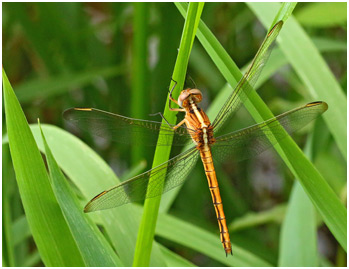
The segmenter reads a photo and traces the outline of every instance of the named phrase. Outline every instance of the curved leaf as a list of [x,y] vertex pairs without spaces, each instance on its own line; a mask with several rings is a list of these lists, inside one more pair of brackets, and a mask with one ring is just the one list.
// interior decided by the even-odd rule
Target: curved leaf
[[4,100],[9,144],[17,181],[25,213],[36,244],[42,259],[46,266],[84,266],[81,256],[55,197],[52,190],[46,168],[22,110],[3,69],[3,78]]
[[65,218],[72,232],[72,234],[79,249],[86,266],[96,266],[100,267],[113,266],[123,266],[123,265],[101,233],[88,217],[85,216],[76,198],[68,184],[66,179],[57,164],[47,143],[41,127],[40,129],[44,145],[53,188],[59,204],[62,209]]

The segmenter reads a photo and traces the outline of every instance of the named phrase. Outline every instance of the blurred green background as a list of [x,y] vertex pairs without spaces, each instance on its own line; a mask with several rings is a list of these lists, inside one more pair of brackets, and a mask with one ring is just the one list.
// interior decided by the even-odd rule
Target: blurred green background
[[[136,30],[135,4],[129,3],[3,3],[3,66],[25,113],[29,123],[35,123],[38,117],[42,123],[51,124],[73,132],[99,153],[120,178],[124,179],[131,170],[145,160],[146,164],[142,169],[151,168],[154,147],[130,150],[130,146],[97,139],[85,133],[78,133],[62,120],[62,112],[69,107],[93,107],[127,116],[160,121],[160,117],[148,114],[163,112],[183,27],[183,18],[173,3],[150,3],[145,5],[143,12],[145,22]],[[272,264],[277,265],[279,248],[280,226],[285,214],[294,178],[273,149],[253,159],[237,163],[228,162],[217,168],[226,216],[229,224],[236,219],[247,217],[249,212],[266,212],[267,216],[258,224],[232,229],[232,241],[256,254]],[[297,5],[293,15],[303,27],[321,53],[345,93],[347,85],[347,54],[346,3],[302,3]],[[265,36],[266,31],[249,7],[243,3],[206,3],[202,18],[238,66],[243,69],[252,60]],[[197,165],[170,209],[171,214],[219,235],[215,214],[202,167]],[[264,83],[258,92],[271,109],[275,115],[315,100],[303,93],[304,85],[292,68],[286,63]],[[346,203],[346,163],[328,131],[324,126],[314,163],[342,201]],[[207,108],[225,84],[225,81],[199,42],[195,40],[188,68],[188,74],[205,96],[202,107]],[[318,251],[322,265],[346,266],[345,254],[319,217],[318,226]],[[3,182],[9,183],[12,202],[10,208],[14,224],[24,215],[10,159],[3,158]],[[42,265],[39,256],[30,255],[36,250],[32,237],[28,236],[15,244],[16,266],[26,266]],[[159,242],[198,266],[218,266],[222,264],[192,250],[160,237],[155,237]],[[245,109],[240,109],[231,125],[231,129],[239,129],[254,123]],[[293,137],[300,147],[304,148],[307,133],[312,127],[306,127]],[[141,86],[146,94],[140,97],[137,91]],[[3,135],[7,131],[3,113]],[[3,153],[8,153],[8,145],[4,144]],[[194,83],[188,78],[187,86],[192,87]],[[321,119],[317,125],[324,125]]]

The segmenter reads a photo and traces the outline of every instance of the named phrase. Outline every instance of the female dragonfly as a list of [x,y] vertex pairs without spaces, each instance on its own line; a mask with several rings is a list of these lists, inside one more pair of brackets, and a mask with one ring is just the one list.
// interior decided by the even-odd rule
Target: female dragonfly
[[[109,135],[113,140],[123,142],[127,141],[132,137],[138,137],[140,141],[147,139],[151,144],[164,145],[170,145],[172,140],[174,145],[184,145],[190,140],[194,141],[195,146],[158,166],[97,195],[85,206],[84,211],[88,212],[116,207],[127,203],[157,196],[183,183],[187,175],[201,156],[220,230],[220,236],[226,255],[232,254],[232,249],[214,166],[213,159],[222,160],[233,158],[238,161],[254,156],[275,144],[281,139],[301,128],[327,110],[327,104],[321,101],[310,103],[253,126],[240,130],[216,137],[215,134],[239,107],[253,89],[255,83],[265,63],[269,56],[274,42],[283,25],[281,20],[270,30],[258,51],[249,69],[237,85],[235,89],[223,106],[212,124],[203,110],[196,105],[202,100],[201,92],[197,89],[186,89],[182,91],[177,101],[172,96],[172,89],[169,95],[169,109],[173,111],[185,112],[185,118],[175,126],[158,122],[130,118],[91,108],[72,108],[64,112],[64,118],[80,128],[90,131],[95,135],[104,136]],[[180,108],[171,108],[171,102],[177,104]]]

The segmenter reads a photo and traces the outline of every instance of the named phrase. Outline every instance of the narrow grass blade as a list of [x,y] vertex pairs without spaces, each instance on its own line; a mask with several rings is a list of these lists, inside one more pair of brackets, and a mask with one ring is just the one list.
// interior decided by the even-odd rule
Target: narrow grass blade
[[40,253],[42,259],[46,266],[85,266],[68,226],[58,205],[50,185],[49,180],[44,163],[29,127],[23,112],[3,69],[3,78],[4,100],[9,144],[17,181],[26,216],[29,224],[37,247]]
[[[285,220],[282,225],[280,239],[280,251],[278,265],[281,266],[288,266],[297,267],[302,266],[315,267],[320,265],[320,259],[317,248],[317,218],[315,209],[310,200],[307,196],[299,182],[296,181],[293,186]],[[319,148],[323,147],[327,144],[326,133],[322,119],[318,119],[315,124],[313,133],[309,136],[304,150],[311,160],[318,159]]]
[[[149,86],[148,77],[148,66],[147,64],[148,60],[147,56],[148,50],[148,44],[147,40],[148,32],[148,22],[149,4],[144,2],[133,3],[134,13],[134,18],[133,22],[134,26],[134,30],[132,54],[132,85],[131,108],[131,117],[141,119],[145,119],[149,106],[147,102],[149,93],[148,84]],[[144,158],[145,146],[142,144],[138,144],[132,147],[132,163],[134,164],[140,161]],[[130,137],[134,140],[138,138],[135,137]]]
[[253,227],[261,225],[272,222],[277,223],[281,223],[285,216],[286,211],[287,207],[285,204],[281,204],[274,207],[268,210],[263,211],[259,212],[250,212],[241,217],[238,218],[229,224],[229,231],[236,231]]
[[310,200],[307,196],[299,182],[296,181],[293,187],[285,219],[281,229],[279,258],[278,265],[282,267],[317,267],[318,265],[316,231],[316,217],[314,208]]
[[[152,246],[155,230],[156,223],[161,197],[161,196],[150,199],[146,199],[144,206],[144,211],[139,229],[133,265],[136,266],[148,266],[149,264]],[[177,81],[177,89],[181,89],[183,86],[190,53],[200,18],[203,8],[204,3],[190,3],[186,17],[185,23],[178,55],[173,74],[173,79]],[[170,152],[170,147],[157,147],[155,153],[153,164],[153,168],[168,160]],[[175,113],[169,113],[168,106],[168,99],[165,106],[164,116],[170,124],[174,124],[176,119],[175,117]],[[175,82],[171,82],[171,86],[172,88]]]
[[69,186],[66,179],[57,164],[47,143],[41,128],[41,133],[45,149],[53,189],[59,204],[62,209],[65,218],[69,226],[78,248],[87,267],[88,266],[106,267],[107,266],[123,266],[123,265],[101,233],[91,220],[85,216],[80,205],[79,204],[76,197]]
[[[300,266],[315,267],[319,265],[317,250],[317,231],[316,214],[315,209],[310,200],[304,191],[299,181],[295,181],[292,190],[289,202],[285,219],[281,227],[280,246],[278,265],[283,267],[285,266],[298,267]],[[305,150],[310,159],[313,159],[311,152],[312,136],[309,135]]]

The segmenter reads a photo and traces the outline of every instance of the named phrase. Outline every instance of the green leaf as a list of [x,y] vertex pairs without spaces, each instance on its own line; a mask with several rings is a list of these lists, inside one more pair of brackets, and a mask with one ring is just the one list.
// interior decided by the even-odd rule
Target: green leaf
[[[317,231],[316,214],[315,209],[310,200],[304,191],[299,181],[296,181],[293,186],[289,203],[287,210],[286,217],[281,227],[280,246],[280,252],[278,264],[280,266],[285,266],[298,267],[303,266],[314,267],[319,266],[319,260],[317,250]],[[314,143],[315,131],[318,130],[314,128],[313,136],[309,135],[305,149],[309,158],[313,160],[315,152],[312,150]]]
[[29,127],[23,112],[3,69],[3,79],[4,99],[7,128],[9,144],[17,181],[25,213],[37,247],[43,261],[46,266],[83,266],[84,264],[68,226],[59,207],[50,185],[49,180],[44,163]]
[[301,267],[305,266],[310,267],[317,267],[319,264],[317,255],[316,224],[316,217],[314,208],[310,200],[307,196],[299,182],[297,181],[294,185],[292,191],[291,196],[287,210],[286,217],[281,227],[280,246],[280,251],[278,265],[282,267]]
[[345,26],[347,21],[347,2],[322,2],[320,3],[309,3],[301,9],[298,9],[295,15],[296,19],[304,26],[320,27],[326,27]]
[[[149,4],[144,2],[133,3],[134,11],[133,21],[134,29],[132,61],[132,85],[131,108],[131,117],[135,118],[144,119],[146,118],[148,109],[151,104],[147,103],[149,91],[148,87],[149,83],[148,78],[149,78],[147,61],[148,61],[147,55],[148,51],[148,25],[147,25],[149,18]],[[143,159],[146,146],[141,144],[142,145],[132,146],[132,163],[134,164]]]
[[93,224],[91,220],[84,215],[83,211],[70,187],[69,187],[66,179],[57,164],[46,141],[45,136],[40,128],[45,149],[51,180],[55,194],[59,204],[62,209],[65,218],[71,230],[76,243],[79,249],[86,266],[96,266],[100,267],[113,266],[123,266],[121,262],[96,226]]
[[[148,266],[149,264],[156,224],[157,217],[161,199],[161,195],[152,199],[147,199],[144,204],[144,210],[139,229],[135,253],[133,266]],[[177,83],[177,89],[181,89],[183,86],[190,53],[200,18],[203,9],[204,3],[191,3],[189,6],[182,35],[182,38],[180,43],[178,55],[173,74],[173,78]],[[170,153],[170,147],[156,147],[154,159],[152,168],[154,168],[168,160]],[[176,117],[175,116],[176,113],[169,113],[168,106],[169,98],[165,105],[165,109],[164,116],[170,124],[175,124]],[[174,81],[172,81],[170,88],[174,86]],[[163,119],[163,124],[167,124],[166,123]]]
[[288,207],[284,204],[282,204],[271,208],[271,209],[259,212],[250,212],[241,217],[238,218],[229,224],[229,231],[236,231],[253,227],[271,222],[281,223],[285,216],[286,208]]
[[347,170],[343,160],[337,156],[332,156],[328,154],[323,153],[318,155],[315,161],[315,164],[318,169],[324,176],[328,182],[329,184],[337,194],[341,194],[340,193],[343,187],[345,187],[346,183],[346,178]]

